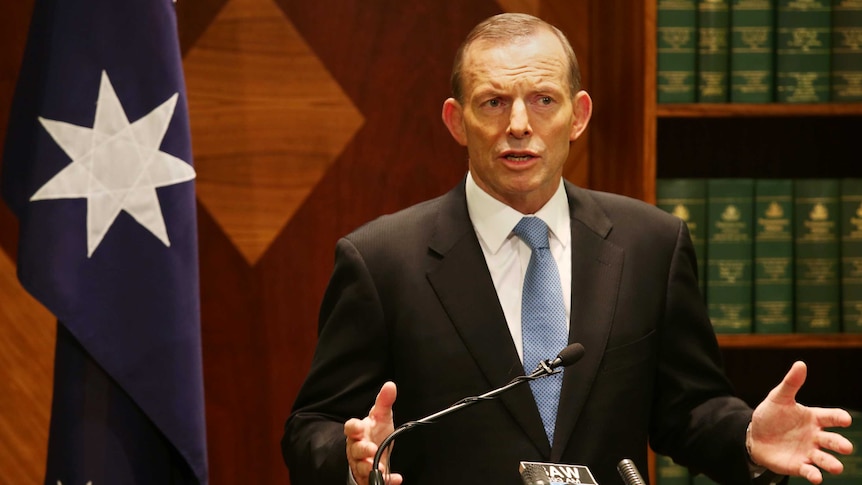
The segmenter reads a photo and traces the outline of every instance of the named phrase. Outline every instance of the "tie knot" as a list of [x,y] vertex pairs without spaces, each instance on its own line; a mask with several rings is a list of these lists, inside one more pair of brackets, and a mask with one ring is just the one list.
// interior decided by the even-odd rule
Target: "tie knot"
[[543,248],[549,248],[548,226],[538,217],[524,217],[518,223],[512,231],[519,237],[533,250]]

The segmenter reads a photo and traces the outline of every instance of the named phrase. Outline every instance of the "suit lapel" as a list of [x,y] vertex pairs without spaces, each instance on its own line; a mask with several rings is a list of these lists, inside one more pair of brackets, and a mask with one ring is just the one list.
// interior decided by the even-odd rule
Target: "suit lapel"
[[580,342],[585,348],[584,358],[565,371],[551,460],[559,460],[567,446],[599,369],[610,331],[618,293],[624,255],[622,249],[604,240],[613,226],[586,191],[566,183],[571,216],[572,246],[572,292],[570,334],[570,342]]
[[[543,456],[549,456],[552,461],[559,460],[568,444],[598,371],[609,334],[618,294],[624,255],[622,249],[605,240],[613,225],[586,191],[566,182],[571,217],[572,247],[572,315],[568,341],[583,343],[586,353],[578,363],[565,371],[553,450],[549,446],[534,399],[528,385],[523,385],[499,396],[503,403]],[[513,342],[481,249],[468,215],[463,182],[445,197],[436,224],[436,231],[429,248],[439,262],[428,272],[428,279],[461,338],[489,383],[489,390],[503,385],[523,374],[523,368]]]
[[[431,252],[439,259],[439,264],[428,272],[428,279],[465,345],[489,383],[489,389],[502,386],[523,373],[522,365],[513,342],[477,237],[468,216],[463,182],[446,197],[439,213],[435,235],[430,245]],[[544,433],[539,413],[528,384],[524,384],[502,394],[500,398],[515,420],[534,443],[543,456],[547,456],[551,450]]]

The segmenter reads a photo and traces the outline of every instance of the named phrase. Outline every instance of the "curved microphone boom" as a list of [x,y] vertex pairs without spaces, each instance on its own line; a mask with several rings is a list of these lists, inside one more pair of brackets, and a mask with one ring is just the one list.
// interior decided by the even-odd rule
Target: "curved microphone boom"
[[555,359],[541,361],[534,371],[527,375],[517,377],[504,386],[488,392],[479,396],[469,397],[462,400],[443,410],[417,420],[404,423],[398,427],[382,441],[375,454],[369,478],[369,485],[384,485],[383,473],[379,468],[380,461],[385,450],[396,436],[419,425],[429,424],[442,417],[451,413],[482,401],[494,399],[499,395],[513,388],[522,383],[548,376],[560,372],[562,367],[568,367],[581,359],[585,352],[583,345],[579,343],[573,343],[562,349]]

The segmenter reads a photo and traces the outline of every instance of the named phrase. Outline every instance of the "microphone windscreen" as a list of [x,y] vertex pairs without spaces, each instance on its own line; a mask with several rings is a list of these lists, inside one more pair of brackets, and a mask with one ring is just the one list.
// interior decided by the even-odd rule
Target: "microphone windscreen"
[[524,485],[550,485],[551,481],[546,471],[540,466],[531,466],[524,469],[521,475]]
[[618,471],[625,485],[646,485],[634,462],[629,459],[622,459],[617,466]]
[[573,343],[564,348],[559,354],[558,358],[562,367],[567,367],[579,361],[584,356],[585,350],[582,344],[578,343]]

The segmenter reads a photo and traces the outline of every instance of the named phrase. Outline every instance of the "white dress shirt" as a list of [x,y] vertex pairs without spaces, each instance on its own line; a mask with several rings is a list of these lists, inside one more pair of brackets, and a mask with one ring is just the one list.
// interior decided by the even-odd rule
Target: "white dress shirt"
[[[466,198],[469,216],[476,232],[513,340],[519,355],[523,362],[523,349],[521,323],[522,289],[532,249],[511,231],[525,215],[497,200],[480,188],[468,172],[466,183]],[[571,310],[571,237],[569,207],[562,179],[558,189],[549,201],[533,215],[545,221],[549,228],[549,245],[559,270],[566,313],[566,321],[569,325]]]

